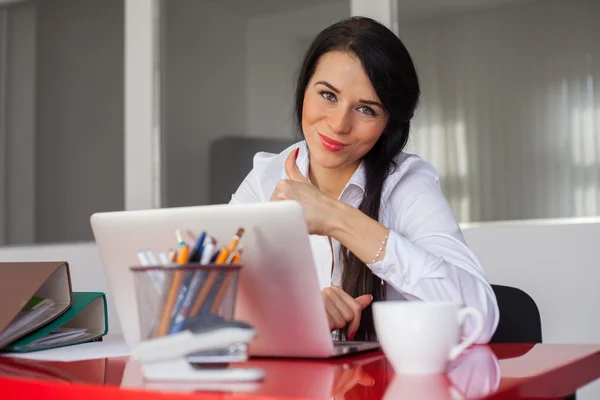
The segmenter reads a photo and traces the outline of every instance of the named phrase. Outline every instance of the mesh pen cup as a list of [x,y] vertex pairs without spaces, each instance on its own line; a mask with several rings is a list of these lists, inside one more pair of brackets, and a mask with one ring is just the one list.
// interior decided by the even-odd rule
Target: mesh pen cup
[[135,294],[137,302],[141,339],[146,340],[162,337],[188,329],[205,327],[223,321],[232,321],[234,315],[239,275],[241,264],[183,264],[178,265],[131,267],[134,278]]

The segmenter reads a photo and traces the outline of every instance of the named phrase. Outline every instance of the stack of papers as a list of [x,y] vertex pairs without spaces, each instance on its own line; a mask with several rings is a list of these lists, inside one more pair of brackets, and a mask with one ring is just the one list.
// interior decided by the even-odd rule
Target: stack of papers
[[0,333],[0,349],[5,344],[13,341],[21,336],[23,332],[28,330],[31,325],[36,323],[36,321],[52,319],[57,313],[55,300],[33,296],[14,318],[6,329]]
[[58,348],[27,353],[1,353],[0,357],[8,357],[37,360],[54,361],[66,362],[119,357],[128,356],[131,354],[131,350],[124,340],[107,340],[100,342],[92,342]]

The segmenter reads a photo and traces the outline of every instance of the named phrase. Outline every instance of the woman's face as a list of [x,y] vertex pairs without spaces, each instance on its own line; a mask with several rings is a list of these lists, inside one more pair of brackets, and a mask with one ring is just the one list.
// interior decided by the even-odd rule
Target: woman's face
[[305,90],[302,119],[302,127],[311,155],[311,161],[325,168],[334,169],[351,165],[358,166],[362,157],[374,146],[387,125],[388,115],[376,93],[358,58],[350,53],[333,51],[323,55],[318,62],[317,67]]

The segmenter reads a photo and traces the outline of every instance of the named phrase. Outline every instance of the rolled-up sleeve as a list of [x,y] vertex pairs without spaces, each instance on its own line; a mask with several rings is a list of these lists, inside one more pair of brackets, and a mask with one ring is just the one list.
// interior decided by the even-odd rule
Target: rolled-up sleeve
[[[479,310],[484,318],[484,331],[477,343],[488,343],[497,327],[499,316],[496,298],[479,262],[466,245],[453,213],[436,181],[413,181],[407,179],[404,183],[412,186],[409,191],[403,190],[390,196],[389,202],[397,202],[394,206],[387,204],[396,212],[388,227],[390,231],[384,258],[380,261],[368,265],[374,274],[383,279],[395,290],[410,300],[445,300],[456,301]],[[473,322],[468,320],[462,335],[467,335],[473,330]],[[415,196],[405,196],[406,193],[415,193],[415,189],[419,189]]]

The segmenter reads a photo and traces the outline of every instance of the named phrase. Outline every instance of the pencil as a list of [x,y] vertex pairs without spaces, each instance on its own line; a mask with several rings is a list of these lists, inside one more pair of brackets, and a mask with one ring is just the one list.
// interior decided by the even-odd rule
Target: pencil
[[[215,269],[209,273],[208,277],[197,298],[190,312],[190,316],[196,316],[200,310],[213,286],[219,274],[219,270]],[[244,228],[239,228],[234,237],[227,248],[223,248],[219,253],[215,262],[215,264],[224,264],[227,260],[229,254],[235,250],[244,232]],[[220,289],[222,289],[222,285]]]
[[234,237],[231,241],[228,247],[222,250],[217,259],[215,263],[218,264],[222,264],[226,262],[228,258],[229,255],[234,252],[244,232],[244,228],[239,228]]
[[227,293],[230,283],[234,273],[234,271],[226,271],[226,275],[211,307],[210,313],[217,313],[219,310],[222,302],[224,298]]
[[169,323],[171,315],[171,311],[175,303],[181,282],[184,274],[180,271],[176,271],[173,275],[173,279],[170,286],[168,295],[166,303],[163,309],[162,315],[157,334],[158,338],[164,336],[168,333],[169,329]]
[[[173,277],[165,306],[163,310],[162,316],[157,335],[160,337],[164,336],[170,331],[170,322],[174,307],[180,296],[180,288],[184,275],[184,271],[173,271]],[[181,233],[177,229],[176,234],[178,242],[179,242],[180,250],[176,255],[176,262],[181,265],[187,263],[189,252],[189,246],[181,239]],[[171,257],[175,258],[175,254]]]
[[231,264],[238,264],[241,260],[242,255],[243,251],[244,250],[240,248],[236,254],[235,252],[235,254],[232,260],[231,259]]

